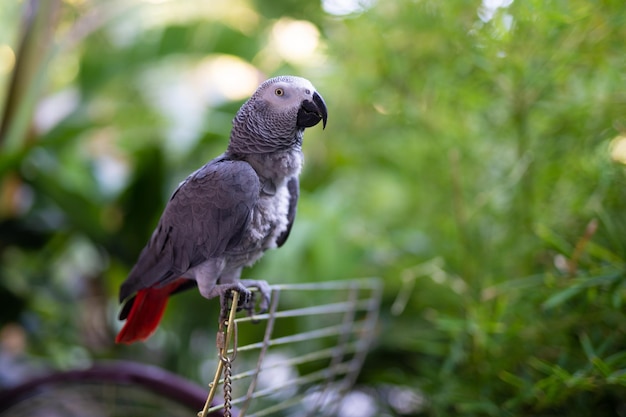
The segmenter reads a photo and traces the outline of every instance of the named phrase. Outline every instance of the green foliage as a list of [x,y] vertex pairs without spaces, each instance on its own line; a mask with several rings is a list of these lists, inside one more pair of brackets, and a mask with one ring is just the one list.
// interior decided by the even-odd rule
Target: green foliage
[[[326,99],[330,115],[327,129],[307,132],[305,143],[306,162],[297,221],[287,244],[244,274],[279,283],[323,281],[361,276],[382,276],[387,284],[379,338],[358,383],[377,388],[381,398],[380,415],[623,415],[626,395],[626,214],[626,172],[616,144],[625,137],[626,95],[624,91],[626,12],[621,1],[523,1],[494,9],[476,3],[402,0],[378,3],[366,11],[343,17],[327,15],[313,2],[232,1],[235,19],[217,2],[214,11],[150,21],[160,11],[179,12],[192,3],[134,4],[122,12],[102,1],[76,6],[51,1],[47,7],[62,9],[59,21],[37,20],[61,40],[50,47],[50,64],[35,60],[19,85],[30,86],[28,97],[10,97],[10,73],[2,73],[3,108],[15,105],[2,121],[3,130],[30,120],[34,102],[61,92],[70,93],[70,111],[48,129],[37,127],[0,138],[0,182],[0,301],[12,308],[1,310],[0,325],[16,320],[28,331],[28,353],[67,368],[100,357],[128,357],[157,363],[195,379],[207,380],[199,366],[211,353],[215,305],[190,292],[173,298],[159,332],[145,345],[112,347],[118,288],[151,232],[170,192],[185,175],[221,152],[227,143],[230,121],[240,102],[230,100],[181,110],[199,115],[199,127],[185,140],[185,129],[172,139],[177,109],[162,105],[164,93],[171,101],[177,85],[213,54],[230,54],[250,63],[267,75],[290,72],[309,77]],[[273,24],[282,17],[312,21],[322,34],[316,61],[300,62],[283,58],[270,48]],[[406,386],[425,399],[409,410],[396,407],[382,387]],[[86,16],[90,8],[109,12],[82,37],[70,29],[73,21]],[[0,10],[2,22],[16,22],[17,5]],[[18,41],[0,39],[19,53]],[[36,91],[40,77],[46,88]]]

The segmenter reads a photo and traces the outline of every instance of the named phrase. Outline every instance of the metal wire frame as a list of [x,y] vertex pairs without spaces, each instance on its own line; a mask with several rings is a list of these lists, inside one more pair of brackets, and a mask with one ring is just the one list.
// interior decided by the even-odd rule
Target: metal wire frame
[[[374,278],[317,283],[273,285],[270,309],[266,314],[235,318],[234,327],[247,322],[266,322],[263,340],[228,349],[226,354],[251,357],[257,351],[256,364],[250,369],[239,370],[229,378],[233,384],[243,385],[247,380],[248,388],[245,394],[228,400],[230,404],[239,407],[238,417],[244,417],[248,411],[253,410],[247,417],[262,417],[288,410],[310,400],[307,410],[300,410],[298,415],[335,415],[339,403],[338,398],[352,386],[357,377],[375,334],[382,292],[382,282]],[[259,375],[263,372],[281,367],[301,367],[327,360],[327,366],[267,388],[257,389]],[[283,310],[279,309],[281,299],[291,294],[311,292],[323,293],[331,302],[312,306]],[[321,326],[280,337],[274,337],[274,330],[281,319],[300,317],[319,322]],[[302,348],[303,343],[312,346],[311,350],[272,364],[265,363],[266,354],[271,350],[297,345]],[[260,406],[254,400],[266,399],[282,390],[298,387],[300,392],[288,399]],[[324,325],[324,321],[338,316],[337,324]],[[326,347],[318,348],[313,341],[322,341],[326,338]],[[209,408],[208,412],[216,411],[224,407],[223,403]],[[225,382],[220,378],[219,384]]]
[[[0,392],[0,416],[12,417],[31,416],[153,416],[162,409],[166,409],[169,416],[191,416],[193,411],[202,405],[206,396],[206,391],[203,387],[174,374],[154,366],[125,361],[104,361],[85,369],[53,372],[27,381],[19,385]],[[223,416],[222,410],[212,413],[209,417]]]

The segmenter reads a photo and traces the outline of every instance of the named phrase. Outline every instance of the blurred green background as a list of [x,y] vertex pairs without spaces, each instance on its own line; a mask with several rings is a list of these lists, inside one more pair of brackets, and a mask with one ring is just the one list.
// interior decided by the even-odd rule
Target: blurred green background
[[346,0],[305,1],[239,0],[168,1],[26,0],[0,4],[0,359],[4,386],[27,376],[27,363],[67,370],[106,358],[127,358],[157,364],[204,384],[208,375],[199,371],[208,351],[192,341],[213,332],[215,307],[194,291],[174,297],[158,332],[146,344],[115,346],[117,290],[150,235],[172,190],[186,175],[225,150],[234,112],[263,79],[280,73],[309,77],[330,106],[327,130],[310,129],[305,136],[305,166],[297,221],[287,244],[243,274],[277,283],[326,281],[365,276],[383,277],[385,292],[378,338],[356,387],[376,401],[371,416],[589,416],[626,416],[626,9],[623,0],[514,1]]

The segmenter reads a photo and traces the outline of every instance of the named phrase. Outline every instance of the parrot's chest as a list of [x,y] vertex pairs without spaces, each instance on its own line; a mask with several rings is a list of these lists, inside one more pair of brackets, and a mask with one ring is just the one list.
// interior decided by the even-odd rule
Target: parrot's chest
[[237,253],[230,253],[230,259],[231,262],[245,266],[251,265],[261,257],[265,251],[276,247],[278,237],[288,228],[288,216],[290,197],[289,191],[285,183],[278,186],[271,185],[269,189],[264,189],[261,193],[256,205],[251,212],[249,224],[240,243]]
[[263,190],[256,206],[252,213],[249,236],[251,241],[262,250],[265,250],[276,247],[276,239],[287,229],[288,223],[288,214],[290,197],[288,189],[285,183],[278,186],[271,185],[268,190]]

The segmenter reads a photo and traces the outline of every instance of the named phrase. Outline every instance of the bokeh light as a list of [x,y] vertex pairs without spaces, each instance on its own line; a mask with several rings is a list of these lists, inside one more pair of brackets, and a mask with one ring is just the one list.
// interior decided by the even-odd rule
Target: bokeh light
[[8,45],[0,45],[0,76],[9,73],[13,68],[15,64],[15,54],[12,48]]
[[295,63],[305,63],[313,58],[319,43],[320,33],[316,26],[310,22],[301,20],[294,20],[287,18],[282,18],[275,23],[272,29],[272,42],[276,50],[281,57],[287,61]]
[[612,160],[626,165],[626,136],[620,135],[613,139],[610,144],[610,154]]

